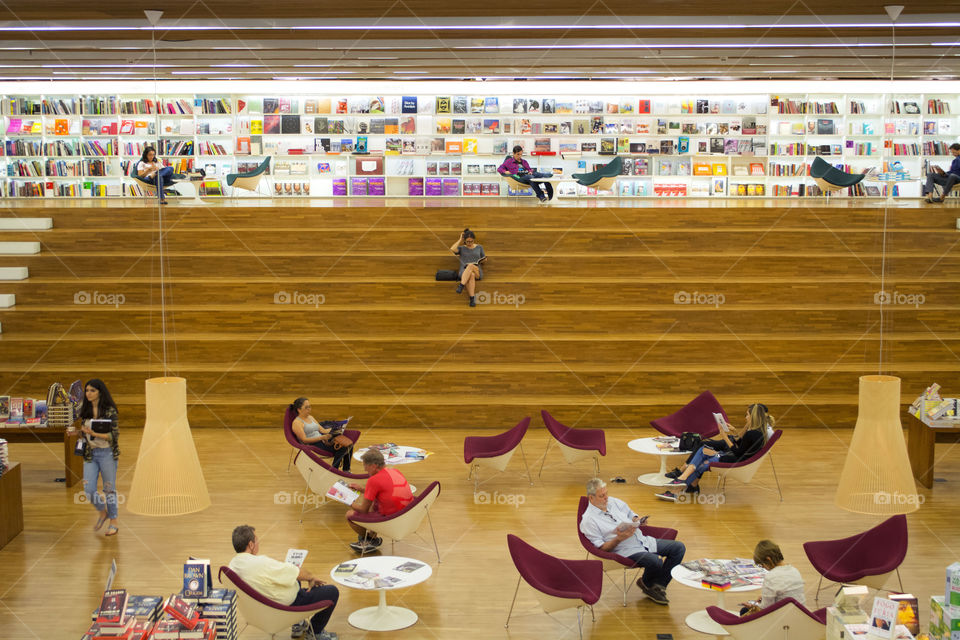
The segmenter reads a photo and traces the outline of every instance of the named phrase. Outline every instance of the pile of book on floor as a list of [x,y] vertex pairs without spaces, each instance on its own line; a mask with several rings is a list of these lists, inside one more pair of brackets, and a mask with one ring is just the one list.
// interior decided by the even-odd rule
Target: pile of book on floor
[[160,596],[138,595],[129,595],[125,589],[108,589],[104,593],[100,606],[92,613],[92,623],[82,640],[142,640],[149,638],[156,622],[159,618],[164,604],[164,599]]
[[188,601],[176,593],[165,599],[160,596],[128,596],[125,589],[112,589],[105,592],[100,606],[93,614],[93,623],[81,640],[237,640],[236,592],[224,589],[210,590],[202,602]]
[[747,586],[758,586],[762,584],[765,571],[751,560],[738,558],[733,560],[725,560],[703,559],[686,562],[682,565],[690,571],[698,573],[701,584],[704,588],[723,591],[732,588]]
[[216,632],[214,637],[218,640],[236,640],[238,631],[237,616],[237,600],[236,591],[229,589],[211,589],[202,597],[190,597],[180,594],[181,599],[195,607],[199,613],[200,619],[214,626]]

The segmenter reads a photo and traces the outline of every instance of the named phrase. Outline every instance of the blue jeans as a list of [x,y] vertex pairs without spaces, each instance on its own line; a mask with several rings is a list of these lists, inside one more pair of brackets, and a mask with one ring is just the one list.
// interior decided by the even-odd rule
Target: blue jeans
[[164,184],[169,184],[171,181],[174,174],[172,167],[162,167],[156,174],[144,179],[148,182],[157,186],[158,196],[162,201],[164,198],[163,190],[164,188]]
[[711,456],[707,456],[704,451],[704,447],[700,447],[692,456],[689,463],[695,467],[695,471],[687,478],[686,482],[687,486],[691,486],[694,481],[699,479],[705,472],[709,470],[711,463],[720,460],[721,454],[717,453]]
[[[539,172],[532,172],[532,173],[518,179],[517,181],[530,186],[535,193],[536,197],[541,200],[545,199],[551,200],[554,194],[553,185],[549,182],[535,182],[529,179],[533,177],[542,178],[553,176],[551,173]],[[543,193],[543,189],[546,189],[546,195]]]
[[339,596],[339,592],[336,586],[330,585],[323,585],[321,586],[315,586],[311,589],[301,588],[291,606],[300,606],[328,600],[332,601],[333,605],[315,614],[311,618],[311,624],[314,634],[318,636],[324,629],[331,616],[338,601]]
[[628,557],[634,561],[634,566],[644,568],[643,581],[647,586],[660,585],[666,588],[672,578],[671,570],[682,562],[685,552],[685,546],[682,542],[674,540],[656,539],[657,548],[656,553],[648,552],[634,554]]
[[[84,461],[83,468],[83,475],[84,491],[89,501],[100,512],[106,511],[108,518],[114,519],[118,517],[117,494],[116,488],[117,462],[113,457],[112,447],[92,448],[92,461]],[[103,492],[106,496],[100,493],[97,486],[98,476],[102,478]]]

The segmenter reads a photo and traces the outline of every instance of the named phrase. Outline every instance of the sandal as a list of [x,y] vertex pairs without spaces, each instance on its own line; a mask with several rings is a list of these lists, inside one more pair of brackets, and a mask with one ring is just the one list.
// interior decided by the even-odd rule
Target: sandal
[[107,529],[106,534],[105,532],[105,537],[115,536],[118,533],[119,529],[114,525],[110,525]]
[[93,528],[94,531],[98,531],[101,529],[108,519],[105,510],[96,523]]

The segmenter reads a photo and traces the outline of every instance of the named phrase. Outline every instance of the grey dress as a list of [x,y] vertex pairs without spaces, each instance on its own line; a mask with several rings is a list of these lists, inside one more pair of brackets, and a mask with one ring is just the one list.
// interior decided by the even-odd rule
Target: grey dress
[[[486,257],[482,246],[476,243],[472,249],[465,246],[460,246],[456,253],[459,257],[460,261],[459,276],[463,275],[464,270],[468,264],[477,263],[479,259]],[[483,275],[482,266],[477,264],[479,271],[479,279],[482,279]]]

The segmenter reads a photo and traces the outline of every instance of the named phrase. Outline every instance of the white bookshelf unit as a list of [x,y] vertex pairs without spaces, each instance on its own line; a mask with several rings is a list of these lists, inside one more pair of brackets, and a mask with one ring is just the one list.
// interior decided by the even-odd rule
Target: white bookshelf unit
[[[270,155],[269,182],[281,185],[281,197],[482,197],[512,195],[495,170],[516,143],[522,145],[530,165],[563,174],[589,171],[618,155],[625,161],[616,192],[594,192],[567,180],[558,186],[559,197],[592,196],[626,198],[687,197],[792,197],[821,195],[807,173],[816,155],[853,173],[872,167],[885,172],[897,163],[913,177],[923,178],[929,164],[950,165],[949,145],[960,140],[960,83],[952,82],[480,82],[181,82],[145,83],[0,83],[2,147],[0,189],[6,198],[128,197],[141,195],[129,174],[146,144],[155,146],[162,161],[180,171],[203,168],[208,176],[200,186],[201,195],[232,195],[223,178],[229,173],[252,169]],[[864,182],[839,197],[886,196],[883,184]],[[899,197],[920,197],[920,180],[899,185]]]

